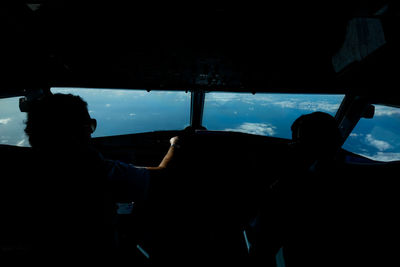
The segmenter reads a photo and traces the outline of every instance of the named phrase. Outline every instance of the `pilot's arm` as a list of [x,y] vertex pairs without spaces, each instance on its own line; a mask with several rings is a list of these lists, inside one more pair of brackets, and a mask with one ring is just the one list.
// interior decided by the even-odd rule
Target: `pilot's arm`
[[162,170],[166,170],[173,158],[179,137],[172,137],[170,141],[171,146],[158,167],[137,167],[131,164],[124,163],[119,161],[113,161],[109,160],[107,161],[108,171],[108,179],[115,185],[112,187],[117,189],[115,194],[117,201],[123,202],[126,201],[131,201],[138,202],[147,199],[151,176],[153,181],[155,180],[163,180],[154,177],[159,177],[163,175]]
[[175,150],[178,144],[179,139],[177,136],[170,139],[170,143],[171,145],[168,151],[159,165],[160,166],[154,167],[147,167],[145,168],[151,171],[163,170],[167,168],[168,164],[169,165],[173,158],[175,153]]

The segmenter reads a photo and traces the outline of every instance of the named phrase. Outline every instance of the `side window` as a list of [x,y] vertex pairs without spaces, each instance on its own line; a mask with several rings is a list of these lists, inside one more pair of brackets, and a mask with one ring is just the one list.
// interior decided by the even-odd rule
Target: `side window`
[[27,147],[30,146],[26,135],[24,131],[25,127],[26,113],[21,112],[19,108],[19,97],[13,97],[7,98],[0,99],[0,144],[23,146]]
[[345,142],[343,148],[349,151],[366,157],[373,160],[386,162],[400,160],[400,108],[396,108],[382,105],[375,105],[375,114],[373,119],[361,119]]

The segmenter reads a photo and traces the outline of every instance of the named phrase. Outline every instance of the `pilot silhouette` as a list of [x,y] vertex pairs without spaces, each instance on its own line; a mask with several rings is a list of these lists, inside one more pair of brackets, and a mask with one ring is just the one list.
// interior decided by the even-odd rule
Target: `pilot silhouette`
[[332,160],[337,156],[342,138],[335,118],[328,114],[323,112],[314,112],[309,114],[303,115],[296,119],[291,126],[292,136],[292,143],[290,144],[294,149],[308,160],[313,161]]
[[338,198],[338,187],[339,183],[337,178],[340,167],[336,162],[341,142],[341,136],[337,122],[331,115],[321,112],[315,112],[301,116],[295,120],[291,127],[292,133],[292,142],[288,144],[287,153],[282,161],[283,167],[280,176],[266,192],[259,213],[249,225],[249,234],[252,238],[252,248],[250,253],[256,266],[271,264],[276,264],[277,255],[284,256],[284,260],[288,266],[316,266],[327,265],[327,260],[334,262],[340,260],[340,253],[335,246],[339,240],[341,235],[336,231],[341,228],[334,222],[339,218],[337,211],[342,202]]
[[116,202],[120,201],[140,203],[146,200],[152,178],[160,175],[152,175],[168,168],[173,159],[178,137],[170,138],[170,147],[167,153],[159,165],[154,167],[139,167],[119,161],[106,159],[91,147],[91,135],[96,127],[96,120],[90,117],[86,102],[79,97],[69,94],[48,94],[32,103],[28,111],[25,131],[35,154],[35,161],[36,169],[31,171],[41,189],[31,204],[37,206],[38,228],[37,246],[45,249],[39,249],[37,256],[43,251],[47,255],[72,255],[96,258],[100,259],[115,254],[118,243],[115,232]]

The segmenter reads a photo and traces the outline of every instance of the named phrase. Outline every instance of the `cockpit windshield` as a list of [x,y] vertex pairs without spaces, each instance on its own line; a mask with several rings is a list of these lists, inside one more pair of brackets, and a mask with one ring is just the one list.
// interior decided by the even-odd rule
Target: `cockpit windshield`
[[210,130],[236,131],[267,136],[271,136],[291,139],[291,134],[290,127],[296,118],[302,115],[316,111],[326,112],[334,116],[336,113],[345,95],[324,95],[302,94],[264,94],[258,93],[254,95],[249,93],[216,93],[206,93],[203,122],[205,127]]
[[[81,96],[88,104],[90,116],[97,119],[97,128],[92,137],[100,137],[129,134],[163,130],[181,130],[190,125],[191,107],[191,93],[183,91],[159,91],[104,89],[67,88],[51,88],[51,92],[77,95]],[[344,95],[274,94],[258,93],[254,95],[249,93],[234,93],[206,92],[205,98],[202,124],[209,130],[246,132],[245,133],[285,138],[291,138],[290,126],[295,119],[301,115],[315,111],[323,111],[334,115],[343,99]],[[18,104],[19,97],[1,99],[1,114],[0,119],[1,143],[20,146],[30,146],[24,131],[26,114],[19,111]]]
[[[311,94],[242,93],[220,92],[206,92],[202,117],[202,125],[208,130],[240,132],[259,135],[291,139],[291,125],[298,116],[316,111],[320,111],[335,115],[345,95]],[[156,91],[107,89],[60,88],[51,88],[51,92],[78,95],[88,103],[89,115],[97,120],[97,128],[92,137],[101,137],[168,130],[181,130],[191,124],[192,101],[193,95],[184,91]],[[398,124],[399,109],[377,105],[374,119],[370,120],[361,119],[342,147],[351,152],[379,161],[391,161],[399,159],[399,137],[395,128]],[[25,131],[26,113],[19,110],[19,97],[0,98],[0,144],[30,147]]]

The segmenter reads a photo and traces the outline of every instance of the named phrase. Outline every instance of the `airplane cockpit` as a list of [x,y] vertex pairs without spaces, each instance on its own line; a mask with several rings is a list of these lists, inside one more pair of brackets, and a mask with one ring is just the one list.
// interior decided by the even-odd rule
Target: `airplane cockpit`
[[[79,96],[86,102],[89,115],[98,122],[91,136],[91,147],[107,159],[141,167],[158,166],[170,147],[170,138],[179,137],[171,167],[164,171],[151,173],[148,197],[141,204],[122,198],[114,202],[112,257],[106,258],[114,265],[156,266],[170,264],[186,265],[211,264],[253,266],[314,266],[379,264],[394,265],[398,253],[399,221],[397,214],[399,199],[396,175],[400,169],[400,100],[397,92],[400,54],[398,33],[400,6],[396,1],[324,1],[320,3],[289,3],[277,2],[258,4],[242,3],[220,4],[215,2],[184,6],[176,3],[130,3],[122,1],[21,0],[3,2],[0,11],[1,39],[0,128],[0,262],[46,263],[56,265],[86,257],[87,263],[101,263],[108,251],[93,251],[90,235],[85,235],[85,227],[91,228],[86,218],[104,203],[89,199],[73,204],[88,214],[70,212],[63,223],[58,222],[57,188],[69,187],[62,194],[72,197],[101,190],[72,169],[49,166],[58,159],[43,161],[38,158],[25,132],[27,114],[34,103],[47,95],[68,94]],[[328,160],[308,159],[312,147],[301,147],[293,123],[305,114],[326,114],[334,121],[335,129],[330,130],[322,121],[313,124],[311,142],[320,139],[329,144],[337,143],[336,155]],[[80,232],[68,240],[70,224],[82,225]],[[104,217],[90,217],[96,226]],[[56,243],[63,243],[62,252],[55,252]],[[93,168],[86,172],[96,176],[99,171]],[[52,236],[47,241],[40,240],[44,235]]]

